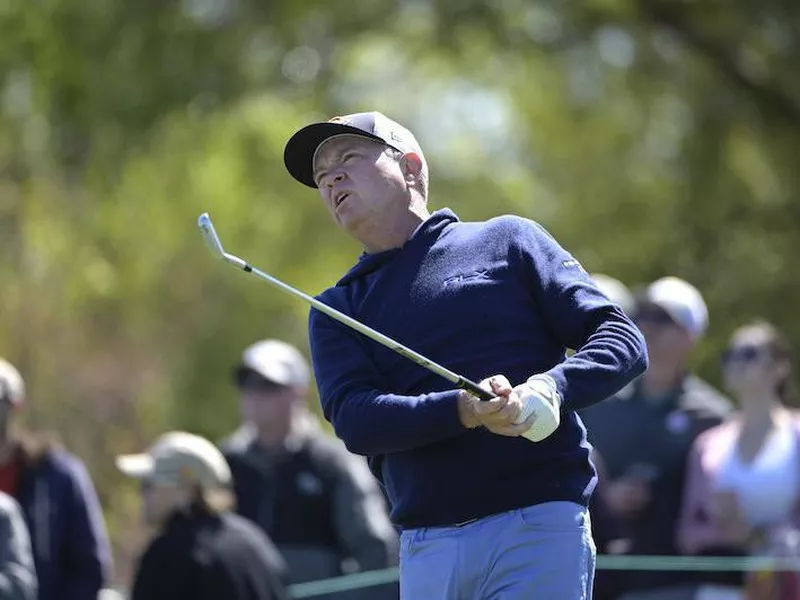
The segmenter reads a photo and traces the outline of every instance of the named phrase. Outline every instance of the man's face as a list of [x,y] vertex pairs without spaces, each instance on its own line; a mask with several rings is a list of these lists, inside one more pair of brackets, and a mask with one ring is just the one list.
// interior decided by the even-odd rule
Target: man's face
[[144,480],[141,484],[142,505],[143,519],[148,526],[159,527],[177,510],[186,504],[187,492],[177,483],[172,484],[160,483]]
[[297,398],[297,393],[292,387],[279,385],[255,374],[250,374],[239,385],[242,420],[252,424],[260,431],[281,430],[288,428],[291,422],[293,405]]
[[646,341],[648,354],[651,364],[664,366],[681,363],[686,359],[694,344],[690,334],[680,325],[660,306],[646,304],[638,309],[635,320]]
[[360,232],[374,232],[390,228],[396,218],[406,213],[410,202],[408,187],[400,163],[386,152],[386,146],[378,142],[353,135],[345,135],[330,139],[322,144],[315,155],[314,164],[314,175],[322,200],[338,225],[358,239]]

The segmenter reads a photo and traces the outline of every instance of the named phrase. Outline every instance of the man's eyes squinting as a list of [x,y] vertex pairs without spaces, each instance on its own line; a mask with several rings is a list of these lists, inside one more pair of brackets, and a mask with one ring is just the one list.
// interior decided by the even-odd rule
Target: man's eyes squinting
[[[347,163],[359,157],[359,153],[354,151],[343,154],[337,161],[340,165],[341,164]],[[322,171],[313,178],[317,186],[319,187],[327,171]]]

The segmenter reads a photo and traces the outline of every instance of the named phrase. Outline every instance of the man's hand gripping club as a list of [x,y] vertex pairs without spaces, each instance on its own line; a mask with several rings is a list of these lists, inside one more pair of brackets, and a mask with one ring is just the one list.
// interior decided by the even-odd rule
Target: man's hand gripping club
[[521,436],[534,442],[538,442],[548,437],[558,428],[560,421],[561,398],[552,379],[545,375],[535,375],[522,384],[512,387],[504,375],[495,375],[480,382],[481,387],[495,394],[495,398],[488,401],[479,400],[467,392],[461,392],[458,401],[459,418],[464,427],[471,429],[481,426],[498,435],[513,437]]

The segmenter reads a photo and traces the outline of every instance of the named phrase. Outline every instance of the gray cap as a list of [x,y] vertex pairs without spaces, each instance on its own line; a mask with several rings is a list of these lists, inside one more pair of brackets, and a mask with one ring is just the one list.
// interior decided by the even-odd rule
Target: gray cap
[[264,378],[279,385],[305,388],[309,386],[310,376],[310,371],[308,363],[301,353],[293,346],[285,342],[274,339],[267,339],[255,343],[244,350],[240,366],[250,370],[260,375]]
[[666,311],[675,322],[686,330],[695,339],[700,338],[707,330],[709,315],[705,302],[697,288],[685,281],[676,277],[663,277],[648,286],[641,301],[655,305]]

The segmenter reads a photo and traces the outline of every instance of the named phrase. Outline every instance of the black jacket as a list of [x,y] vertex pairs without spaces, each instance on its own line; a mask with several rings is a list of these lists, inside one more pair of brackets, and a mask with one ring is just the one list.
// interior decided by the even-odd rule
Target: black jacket
[[[311,421],[303,424],[285,444],[281,452],[268,452],[258,445],[250,428],[244,427],[223,443],[223,451],[233,474],[238,514],[254,522],[266,531],[286,561],[289,570],[288,581],[293,584],[339,576],[352,570],[364,571],[394,567],[397,563],[397,535],[390,522],[379,487],[362,458],[349,453],[341,442],[323,433]],[[396,586],[381,586],[335,594],[336,600],[371,598],[397,598]]]
[[[639,517],[623,524],[632,544],[631,553],[639,555],[679,555],[675,542],[676,525],[681,506],[687,458],[693,441],[703,431],[722,422],[731,412],[732,406],[729,400],[697,377],[688,375],[677,390],[658,400],[646,400],[641,397],[638,383],[627,388],[614,397],[579,413],[588,431],[588,439],[601,455],[610,481],[627,476],[643,477],[649,481],[652,499]],[[618,572],[626,581],[626,589],[657,589],[693,581],[693,575],[681,572],[637,572]]]
[[196,511],[189,514],[176,514],[157,537],[153,539],[138,564],[131,600],[286,600],[288,596],[284,584],[285,567],[282,559],[271,541],[254,525],[234,514],[212,516]]

